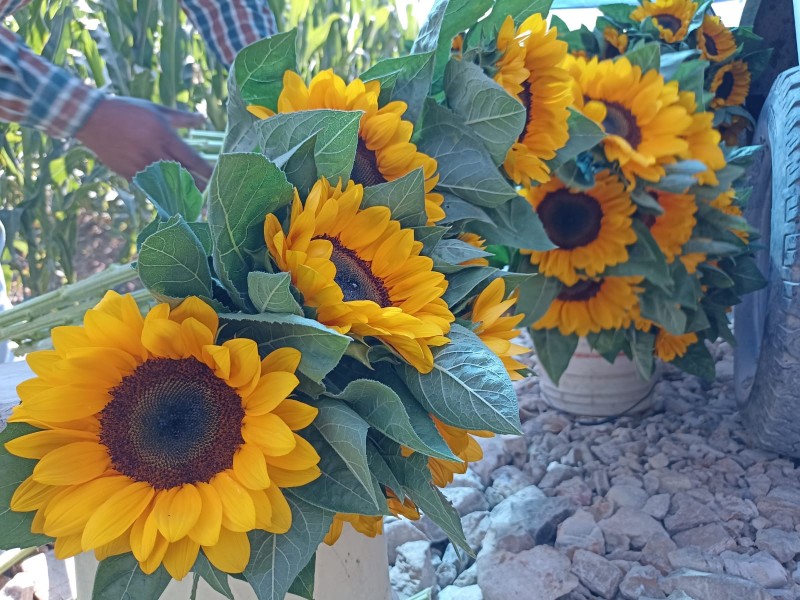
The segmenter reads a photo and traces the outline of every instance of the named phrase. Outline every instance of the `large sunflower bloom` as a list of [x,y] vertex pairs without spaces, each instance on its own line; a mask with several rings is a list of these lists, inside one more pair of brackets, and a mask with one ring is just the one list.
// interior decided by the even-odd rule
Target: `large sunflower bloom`
[[674,43],[682,41],[686,36],[693,17],[697,10],[698,4],[689,0],[643,0],[642,4],[633,11],[630,16],[635,21],[641,22],[650,17],[654,25],[659,32],[660,38],[667,43]]
[[570,287],[565,286],[552,303],[544,316],[533,325],[534,329],[558,329],[562,335],[576,334],[582,336],[606,330],[618,329],[631,322],[631,315],[638,303],[636,286],[643,279],[639,277],[605,277],[607,278],[582,280]]
[[736,106],[743,105],[749,92],[751,81],[751,75],[747,63],[741,60],[736,60],[721,67],[715,74],[709,90],[715,95],[710,104],[714,109],[726,106]]
[[698,340],[696,333],[688,333],[680,335],[673,335],[660,328],[656,336],[655,345],[655,353],[656,357],[663,361],[668,362],[673,360],[677,357],[682,357],[686,354],[688,347],[697,342]]
[[319,476],[318,455],[310,444],[293,432],[310,425],[318,410],[287,397],[299,382],[294,373],[301,354],[292,348],[279,349],[261,361],[255,341],[239,338],[215,345],[219,318],[209,306],[192,297],[173,310],[166,303],[155,306],[144,319],[132,297],[109,292],[97,306],[86,313],[83,326],[56,327],[52,333],[54,350],[31,353],[27,361],[37,377],[18,386],[21,401],[10,421],[28,423],[41,430],[6,443],[9,453],[38,461],[31,476],[21,483],[11,500],[12,511],[37,511],[32,530],[56,538],[55,547],[59,559],[93,549],[98,559],[131,551],[147,575],[163,564],[173,578],[182,579],[193,566],[201,548],[212,565],[227,573],[242,572],[250,558],[247,532],[256,528],[283,534],[291,528],[292,512],[280,488],[304,485]]
[[694,92],[682,91],[679,95],[679,104],[683,106],[691,117],[692,123],[681,136],[687,141],[688,147],[687,151],[680,158],[697,160],[703,163],[708,168],[705,172],[695,175],[700,185],[715,185],[719,183],[716,172],[724,168],[726,164],[724,155],[720,147],[721,135],[719,131],[713,127],[714,116],[712,112],[696,112],[697,106]]
[[530,254],[530,260],[544,275],[556,277],[568,285],[574,285],[579,279],[582,272],[590,276],[600,275],[607,267],[625,262],[628,258],[627,246],[636,242],[636,235],[632,228],[632,215],[636,209],[622,182],[608,171],[602,171],[595,176],[595,186],[588,190],[572,190],[559,180],[554,179],[545,184],[525,191],[526,197],[536,211],[549,238],[558,248],[547,251],[522,251]]
[[514,356],[529,353],[528,349],[511,341],[521,333],[515,327],[523,320],[524,314],[505,316],[513,307],[518,300],[514,297],[504,300],[505,294],[505,281],[501,278],[496,278],[479,295],[475,301],[469,318],[476,326],[474,332],[493,353],[503,362],[509,376],[513,380],[520,380],[524,378],[519,372],[528,368],[524,364],[514,359]]
[[571,80],[569,75],[560,65],[567,52],[567,44],[557,39],[557,29],[548,27],[541,15],[534,14],[523,22],[514,34],[513,20],[508,16],[498,35],[497,44],[498,51],[503,53],[497,64],[495,79],[511,95],[517,98],[526,107],[526,125],[518,140],[513,144],[506,157],[503,165],[510,178],[520,184],[527,186],[534,182],[546,182],[549,178],[549,168],[544,161],[554,158],[557,150],[563,147],[568,139],[568,107],[571,103]]
[[453,481],[454,474],[464,474],[468,467],[468,463],[480,460],[483,456],[482,449],[473,436],[488,438],[495,435],[491,432],[466,430],[445,424],[435,417],[432,417],[433,421],[442,437],[450,449],[460,460],[452,461],[432,457],[428,457],[428,466],[431,472],[433,483],[439,487],[444,487]]
[[[347,84],[330,69],[316,75],[308,87],[297,73],[290,71],[284,72],[283,89],[278,99],[277,112],[284,113],[320,109],[365,111],[360,122],[359,139],[351,179],[367,187],[398,179],[422,167],[425,178],[427,225],[432,225],[444,218],[442,195],[433,191],[439,179],[436,160],[420,151],[410,142],[413,131],[412,123],[401,119],[408,106],[402,101],[393,101],[379,108],[380,81],[363,82],[358,78]],[[249,111],[259,118],[267,118],[276,113],[265,107],[249,106]]]
[[663,165],[674,161],[689,150],[687,141],[682,137],[692,124],[692,118],[679,102],[678,82],[666,82],[656,69],[643,74],[639,66],[634,66],[625,58],[599,61],[596,57],[588,60],[568,56],[565,63],[575,79],[575,104],[585,115],[601,125],[607,134],[603,141],[605,154],[608,159],[619,163],[626,178],[632,183],[636,175],[648,181],[658,181],[665,173]]
[[448,285],[443,274],[433,271],[433,260],[420,254],[423,243],[415,241],[412,229],[403,229],[398,221],[392,220],[390,209],[378,206],[361,209],[363,186],[351,182],[346,189],[331,186],[324,178],[315,184],[304,204],[296,193],[286,234],[275,215],[267,215],[264,228],[269,253],[280,269],[291,274],[293,283],[303,295],[305,304],[317,309],[317,320],[341,333],[376,337],[391,347],[420,372],[427,373],[434,367],[431,347],[445,345],[449,340],[445,337],[454,318],[442,297]]
[[701,50],[702,58],[706,59],[713,62],[721,62],[727,59],[736,51],[737,47],[733,34],[722,22],[720,17],[706,14],[701,26],[697,31],[697,47]]
[[669,264],[682,254],[682,248],[690,239],[696,223],[695,215],[698,209],[695,197],[690,194],[678,194],[659,191],[655,193],[657,201],[663,210],[663,214],[656,216],[647,215],[643,220],[649,227],[651,233]]

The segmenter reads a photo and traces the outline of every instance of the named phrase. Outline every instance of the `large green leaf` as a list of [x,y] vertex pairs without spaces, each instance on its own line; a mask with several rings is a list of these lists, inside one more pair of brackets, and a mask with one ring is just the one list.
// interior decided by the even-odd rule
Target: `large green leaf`
[[731,270],[730,274],[736,285],[735,289],[737,294],[741,295],[759,290],[763,288],[767,285],[767,281],[764,276],[760,271],[754,259],[748,255],[743,257],[737,257],[735,261],[735,267]]
[[372,427],[396,442],[423,454],[449,460],[457,459],[439,433],[428,414],[410,393],[402,381],[393,377],[389,380],[392,384],[392,388],[378,380],[358,379],[350,382],[342,392],[334,397],[350,404],[357,413]]
[[[536,274],[521,284],[519,288],[519,296],[516,308],[517,313],[524,313],[525,317],[521,323],[522,326],[528,326],[542,318],[558,295],[564,285],[558,279],[546,277],[540,274]],[[526,260],[527,256],[521,259]]]
[[475,28],[471,29],[469,35],[470,45],[474,45],[473,42],[495,35],[505,20],[507,16],[511,16],[517,26],[528,17],[536,13],[546,17],[553,0],[495,0],[491,13],[477,24]]
[[314,151],[314,158],[318,175],[323,176],[335,183],[340,178],[346,181],[350,175],[355,157],[360,120],[363,113],[359,111],[317,110],[310,110],[292,113],[278,114],[255,124],[264,154],[270,159],[275,160],[300,146],[311,137],[316,136]]
[[303,316],[303,311],[291,292],[291,275],[287,273],[268,273],[255,271],[248,274],[248,294],[251,302],[258,312],[287,313]]
[[171,580],[170,576],[164,567],[160,566],[153,574],[147,575],[140,569],[138,560],[129,552],[108,558],[100,562],[95,576],[94,585],[91,596],[92,600],[121,600],[131,598],[159,598]]
[[257,342],[262,355],[282,347],[293,347],[300,351],[302,356],[299,369],[305,375],[318,384],[339,362],[350,342],[350,338],[340,334],[314,320],[291,314],[282,314],[264,313],[256,315],[237,313],[220,314],[220,318],[226,327],[224,331],[229,336],[247,337]]
[[241,98],[245,103],[276,109],[278,97],[283,87],[283,77],[286,70],[296,70],[296,31],[292,30],[287,32],[276,34],[248,46],[238,53],[231,68],[235,76],[235,82]]
[[666,258],[648,228],[639,219],[633,219],[633,227],[637,236],[637,241],[632,245],[628,247],[628,260],[620,264],[608,268],[604,274],[608,276],[643,276],[656,285],[667,288],[672,284],[672,280]]
[[38,430],[26,424],[10,423],[0,434],[0,549],[24,548],[33,546],[37,546],[53,541],[49,538],[38,534],[33,534],[30,529],[34,514],[33,512],[22,513],[13,511],[9,508],[11,499],[16,489],[33,471],[36,461],[20,458],[9,453],[4,446],[9,441]]
[[334,513],[308,503],[290,493],[285,493],[292,512],[292,528],[285,534],[277,535],[254,529],[248,534],[251,546],[250,559],[244,571],[244,576],[253,588],[259,600],[283,600],[291,585],[313,557],[319,545],[324,538],[332,522]]
[[622,55],[629,60],[632,65],[641,67],[643,74],[651,70],[655,70],[659,69],[660,63],[660,46],[658,42],[654,42],[645,44]]
[[640,300],[641,316],[656,323],[674,335],[680,335],[686,332],[687,318],[686,313],[670,298],[655,288],[649,287],[644,294],[641,295]]
[[314,134],[284,155],[276,158],[274,162],[283,170],[287,179],[297,190],[301,197],[307,196],[319,178],[314,155],[318,136]]
[[507,152],[523,131],[526,123],[526,109],[517,99],[512,97],[498,84],[486,75],[479,66],[471,62],[451,59],[447,65],[444,82],[444,87],[448,104],[453,110],[483,143],[497,166],[504,162]]
[[370,469],[380,483],[393,491],[401,502],[405,500],[405,493],[400,482],[385,460],[380,451],[372,441],[368,439],[367,450],[368,459]]
[[437,105],[431,98],[425,104],[422,128],[419,132],[419,150],[437,159],[440,178],[438,187],[477,205],[485,207],[496,207],[517,196],[515,189],[504,179],[479,137],[465,125],[460,118],[447,108]]
[[578,343],[578,336],[573,334],[565,336],[556,329],[531,329],[531,335],[537,359],[553,382],[557,385],[569,363]]
[[343,403],[326,399],[321,399],[314,404],[320,411],[314,421],[314,425],[328,443],[344,462],[363,488],[372,495],[375,503],[374,490],[366,452],[367,436],[369,425],[358,413]]
[[490,224],[482,222],[473,224],[472,229],[486,239],[489,244],[507,245],[516,248],[544,251],[556,248],[547,236],[541,221],[529,202],[520,196],[515,195],[513,199],[500,206],[485,210],[494,223]]
[[417,227],[424,226],[427,221],[425,202],[424,174],[421,168],[413,171],[396,180],[373,186],[364,187],[362,207],[382,206],[390,208],[392,219],[399,221],[403,227]]
[[184,298],[190,295],[212,297],[212,280],[207,258],[203,246],[179,213],[165,222],[159,223],[158,230],[147,237],[140,249],[137,264],[139,275],[144,285],[157,297]]
[[631,332],[631,348],[633,360],[639,374],[644,379],[649,379],[653,373],[654,365],[654,356],[655,334],[650,332],[644,332],[632,327]]
[[689,347],[683,357],[676,357],[670,362],[687,373],[700,377],[708,381],[713,381],[715,377],[715,362],[703,340],[702,339]]
[[213,263],[217,275],[235,303],[242,308],[247,307],[244,298],[247,291],[247,279],[249,272],[255,270],[256,262],[254,256],[265,249],[263,226],[266,215],[286,205],[291,201],[293,192],[283,173],[265,157],[258,154],[243,153],[239,154],[223,154],[219,158],[209,186],[209,210],[208,219],[214,244]]
[[456,268],[461,269],[460,265],[465,262],[470,260],[492,256],[492,254],[459,239],[445,239],[438,243],[432,255],[435,263],[435,269],[445,273],[451,272]]
[[192,570],[206,581],[210,587],[230,600],[234,600],[234,596],[232,591],[228,582],[228,574],[219,570],[208,560],[202,551],[198,556],[195,564]]
[[177,162],[161,161],[149,166],[134,177],[133,182],[146,196],[156,209],[160,218],[165,220],[177,214],[181,215],[188,221],[195,221],[199,218],[203,203],[202,195],[196,186],[192,175]]
[[481,208],[467,202],[452,194],[445,193],[442,207],[446,215],[440,223],[444,225],[452,223],[471,221],[480,221],[491,224],[493,219]]
[[433,77],[434,56],[432,51],[404,56],[383,59],[371,67],[360,76],[363,81],[379,80],[381,84],[381,104],[394,99],[405,102],[408,107],[402,118],[413,123],[417,121],[421,113],[425,99],[428,95]]
[[626,336],[626,330],[620,329],[616,329],[610,330],[606,329],[596,333],[591,333],[587,335],[587,341],[592,349],[599,353],[608,363],[613,363],[616,359],[625,349],[628,343]]
[[316,565],[316,554],[314,554],[303,569],[299,573],[288,590],[290,594],[294,594],[306,600],[314,600],[314,592]]
[[490,267],[470,267],[453,274],[448,278],[449,282],[448,288],[443,296],[451,310],[471,294],[470,293],[483,283],[488,283],[497,274],[498,270]]
[[424,407],[444,422],[463,429],[486,430],[498,433],[520,434],[519,412],[516,394],[502,362],[473,332],[455,323],[448,336],[452,342],[433,351],[434,365],[431,372],[424,374],[409,365],[403,366],[402,375],[411,390]]

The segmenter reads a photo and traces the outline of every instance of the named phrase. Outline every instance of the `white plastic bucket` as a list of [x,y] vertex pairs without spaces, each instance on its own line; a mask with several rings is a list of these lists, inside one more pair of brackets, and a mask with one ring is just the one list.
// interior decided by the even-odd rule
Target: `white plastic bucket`
[[556,386],[541,366],[536,367],[540,378],[540,386],[545,401],[554,408],[577,415],[590,416],[610,416],[639,413],[652,408],[652,391],[659,375],[658,368],[649,380],[645,380],[640,376],[634,363],[621,353],[612,364],[607,361],[599,354],[591,349],[585,338],[581,338],[568,366]]

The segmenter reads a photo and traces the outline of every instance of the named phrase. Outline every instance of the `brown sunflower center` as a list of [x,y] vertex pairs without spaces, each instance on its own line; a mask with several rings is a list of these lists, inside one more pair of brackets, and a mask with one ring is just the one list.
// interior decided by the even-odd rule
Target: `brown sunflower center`
[[606,132],[624,138],[633,148],[637,148],[642,140],[641,131],[638,125],[636,118],[629,109],[618,103],[610,102],[605,103],[606,109],[606,116],[602,124]]
[[708,34],[702,33],[704,40],[707,54],[715,57],[718,53],[718,49],[715,42],[714,37]]
[[387,181],[379,169],[375,152],[367,148],[366,144],[360,136],[358,140],[354,165],[351,175],[351,179],[356,183],[361,184],[366,187],[386,183]]
[[673,15],[667,14],[661,14],[654,17],[657,22],[662,28],[670,30],[674,34],[680,29],[682,25],[682,21],[677,17]]
[[214,475],[231,467],[234,454],[243,442],[241,431],[244,413],[238,393],[215,375],[209,367],[194,358],[180,359],[148,359],[110,391],[112,399],[100,414],[100,440],[108,448],[113,467],[121,473],[137,481],[147,482],[157,489],[167,489],[189,483],[208,482]]
[[354,251],[344,246],[338,238],[329,236],[319,236],[320,238],[329,240],[333,246],[331,260],[336,268],[336,274],[334,280],[341,289],[343,293],[345,301],[364,300],[370,300],[382,307],[391,306],[389,293],[382,280],[373,273],[370,262],[363,259]]
[[733,89],[735,81],[735,77],[733,75],[730,71],[726,71],[722,76],[722,80],[720,84],[717,89],[715,94],[717,98],[726,99],[729,97]]
[[531,104],[532,94],[531,85],[529,81],[522,82],[522,91],[518,94],[518,98],[525,108],[526,113],[525,120],[525,125],[521,133],[518,138],[518,142],[522,142],[527,135],[531,119],[532,102]]
[[587,301],[596,296],[600,291],[602,287],[602,281],[588,280],[582,280],[572,286],[565,286],[558,295],[558,299],[567,302]]
[[538,206],[537,213],[542,222],[548,236],[553,243],[564,249],[572,249],[589,244],[597,238],[600,231],[603,214],[601,206],[595,198],[583,193],[572,193],[564,188],[548,194]]

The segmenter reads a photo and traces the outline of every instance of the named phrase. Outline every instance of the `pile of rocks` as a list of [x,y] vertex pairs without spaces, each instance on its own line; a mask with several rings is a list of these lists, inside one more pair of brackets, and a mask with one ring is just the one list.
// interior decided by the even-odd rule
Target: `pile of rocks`
[[585,423],[548,408],[541,398],[535,377],[520,383],[518,390],[525,437],[502,436],[482,441],[485,457],[443,491],[462,517],[465,532],[476,558],[456,551],[441,530],[426,518],[414,523],[404,520],[388,520],[385,527],[393,588],[400,600],[431,586],[440,600],[586,600],[590,599],[793,600],[800,598],[800,567],[795,559],[800,552],[800,470],[792,461],[754,447],[736,411],[732,379],[732,355],[728,345],[716,346],[717,380],[709,385],[668,368],[655,390],[656,410],[641,417],[627,417],[601,424]]

